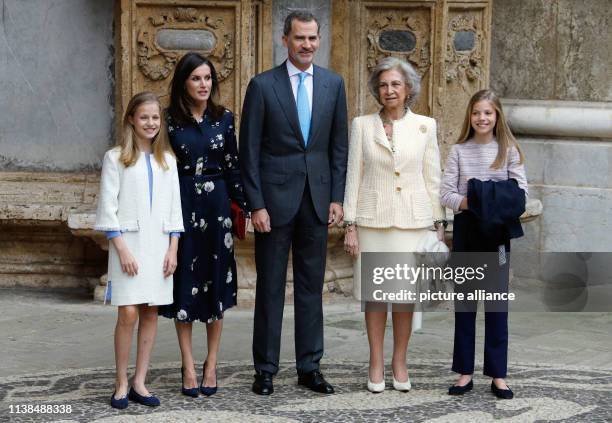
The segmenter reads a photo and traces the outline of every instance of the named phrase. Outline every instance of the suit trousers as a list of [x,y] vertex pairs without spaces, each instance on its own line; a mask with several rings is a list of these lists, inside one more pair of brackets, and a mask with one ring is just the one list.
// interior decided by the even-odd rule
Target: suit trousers
[[[482,265],[482,260],[487,261],[487,277],[479,283],[472,281],[455,286],[455,292],[473,293],[483,289],[489,292],[508,292],[510,252],[510,244],[508,240],[504,245],[506,259],[504,264],[498,263],[499,249],[481,234],[476,226],[478,221],[467,211],[455,215],[453,237],[453,253],[473,253],[463,259],[471,262],[461,264],[472,266]],[[507,371],[508,323],[507,302],[492,302],[484,301],[485,318],[484,363],[483,374],[493,378],[505,378]],[[455,301],[455,325],[453,359],[452,370],[458,374],[474,374],[476,318],[478,301]]]
[[294,286],[295,336],[296,365],[298,374],[308,373],[319,368],[319,362],[323,354],[323,329],[322,292],[324,279],[327,247],[327,225],[321,222],[315,211],[309,188],[306,182],[300,206],[296,215],[287,225],[275,226],[273,221],[271,233],[255,233],[255,255],[257,275],[253,343],[253,355],[255,370],[276,374],[278,370],[289,249],[292,251]]

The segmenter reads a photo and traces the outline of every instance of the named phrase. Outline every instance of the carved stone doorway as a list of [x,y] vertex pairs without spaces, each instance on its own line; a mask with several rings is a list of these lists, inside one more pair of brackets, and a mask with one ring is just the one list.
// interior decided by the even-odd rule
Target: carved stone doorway
[[176,63],[187,51],[197,51],[210,58],[218,73],[220,82],[221,104],[232,110],[239,120],[242,101],[249,79],[256,74],[271,67],[272,60],[271,21],[271,0],[117,0],[116,5],[116,73],[116,117],[118,123],[131,96],[143,90],[153,91],[161,96],[165,104],[168,100],[169,86]]
[[333,13],[332,67],[343,75],[346,80],[350,117],[373,112],[379,107],[368,91],[367,82],[369,74],[379,60],[387,56],[399,57],[411,63],[422,77],[420,98],[414,108],[415,112],[436,118],[438,122],[438,139],[444,159],[449,145],[455,141],[461,128],[468,100],[473,93],[488,86],[491,36],[491,14],[492,0],[402,0],[398,1],[334,0]]

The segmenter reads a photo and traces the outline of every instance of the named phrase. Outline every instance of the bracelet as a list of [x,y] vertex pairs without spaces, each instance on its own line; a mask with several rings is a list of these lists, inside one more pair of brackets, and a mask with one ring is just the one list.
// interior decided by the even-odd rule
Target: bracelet
[[345,233],[354,232],[356,230],[356,226],[353,224],[351,225],[346,227],[345,229]]
[[344,228],[348,228],[347,227],[355,225],[355,222],[353,221],[344,220],[342,227]]
[[446,229],[448,225],[448,222],[445,220],[438,220],[434,221],[434,226],[437,230],[437,226],[441,224]]

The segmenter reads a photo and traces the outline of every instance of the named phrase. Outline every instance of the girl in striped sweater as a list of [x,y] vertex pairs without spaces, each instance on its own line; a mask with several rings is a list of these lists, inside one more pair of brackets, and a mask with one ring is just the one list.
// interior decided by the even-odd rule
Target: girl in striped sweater
[[[477,229],[480,222],[468,205],[468,181],[473,178],[483,181],[499,182],[514,179],[526,196],[528,192],[522,151],[507,125],[498,96],[490,90],[481,90],[474,95],[469,102],[461,134],[456,144],[452,146],[447,159],[440,195],[441,204],[452,209],[455,214],[453,232],[453,252],[471,252],[483,257],[488,253],[495,252],[500,256],[494,282],[507,291],[509,271],[509,258],[505,258],[510,248],[509,237],[501,241],[481,232]],[[508,335],[507,311],[492,311],[485,302],[485,333],[484,374],[492,378],[491,391],[499,398],[511,399],[514,395],[506,383]],[[459,311],[456,303],[453,363],[452,371],[461,374],[455,385],[449,388],[449,395],[460,395],[472,389],[473,383],[476,305],[474,301],[466,310]],[[520,198],[516,201],[525,201],[523,194],[519,189]],[[455,289],[463,289],[458,285]]]

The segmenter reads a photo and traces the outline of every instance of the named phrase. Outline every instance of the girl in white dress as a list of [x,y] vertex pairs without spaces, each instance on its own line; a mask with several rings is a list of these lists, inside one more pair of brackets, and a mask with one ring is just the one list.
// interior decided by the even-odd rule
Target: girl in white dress
[[[184,231],[183,226],[176,160],[161,127],[163,123],[161,106],[156,94],[145,92],[134,96],[128,104],[123,121],[123,135],[117,146],[105,153],[95,229],[106,232],[109,240],[109,254],[108,277],[111,287],[111,304],[118,306],[118,317],[115,331],[116,389],[111,398],[111,406],[122,409],[128,407],[128,399],[149,406],[159,406],[159,399],[149,393],[144,383],[157,330],[157,306],[173,303],[173,282],[172,275],[176,267],[178,240],[179,233]],[[128,393],[127,369],[132,337],[137,321],[138,329],[136,371]]]

